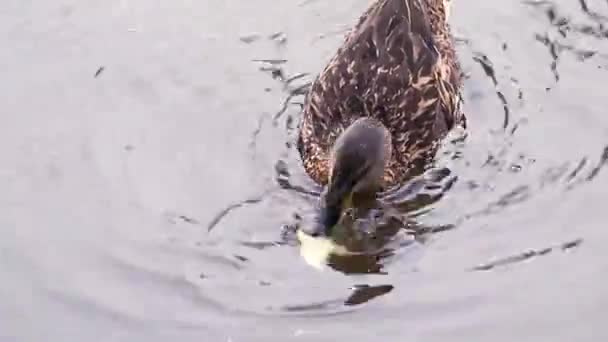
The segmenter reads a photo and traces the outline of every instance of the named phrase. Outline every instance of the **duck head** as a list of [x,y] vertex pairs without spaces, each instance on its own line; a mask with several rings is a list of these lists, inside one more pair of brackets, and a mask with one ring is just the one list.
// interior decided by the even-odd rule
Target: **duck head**
[[391,136],[385,126],[377,120],[369,117],[364,117],[356,120],[339,135],[334,144],[330,155],[328,183],[321,196],[321,204],[316,219],[311,227],[305,232],[313,236],[330,236],[333,228],[339,222],[344,210],[353,206],[353,198],[361,196],[365,197],[374,196],[383,186],[384,174],[391,156]]

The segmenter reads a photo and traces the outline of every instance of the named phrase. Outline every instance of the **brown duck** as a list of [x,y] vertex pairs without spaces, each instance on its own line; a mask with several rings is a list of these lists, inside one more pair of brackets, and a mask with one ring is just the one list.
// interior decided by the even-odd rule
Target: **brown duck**
[[461,74],[447,20],[451,0],[375,0],[361,17],[334,56],[313,83],[305,101],[297,145],[306,171],[313,180],[325,187],[318,224],[311,233],[316,234],[329,234],[331,229],[339,220],[344,209],[349,206],[354,195],[371,195],[400,184],[423,170],[427,161],[434,156],[441,139],[456,125],[467,126],[461,108]]

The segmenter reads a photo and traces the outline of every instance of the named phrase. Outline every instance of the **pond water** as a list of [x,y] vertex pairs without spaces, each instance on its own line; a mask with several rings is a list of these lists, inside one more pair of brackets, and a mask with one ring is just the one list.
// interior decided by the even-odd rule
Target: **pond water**
[[465,139],[452,139],[437,157],[437,168],[446,171],[436,187],[424,188],[414,201],[412,225],[426,232],[424,239],[396,244],[372,265],[361,265],[369,260],[351,260],[341,266],[320,270],[304,262],[297,246],[280,243],[284,227],[314,208],[316,186],[306,177],[293,144],[304,90],[342,41],[343,35],[368,5],[368,0],[262,0],[152,1],[137,0],[36,2],[8,0],[0,11],[4,49],[0,56],[3,129],[0,135],[0,341],[204,341],[488,341],[600,341],[608,338],[604,320],[608,312],[608,231],[605,221],[608,217],[608,122],[605,83],[608,76],[608,4],[604,1],[478,1],[454,0],[451,19],[461,62],[467,77],[464,90],[469,127]]

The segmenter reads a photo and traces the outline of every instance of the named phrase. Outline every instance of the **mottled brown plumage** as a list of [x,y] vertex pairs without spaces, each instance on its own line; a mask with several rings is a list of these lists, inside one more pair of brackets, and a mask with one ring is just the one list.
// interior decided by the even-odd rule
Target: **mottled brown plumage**
[[326,67],[315,80],[305,102],[298,141],[298,147],[306,172],[319,184],[326,185],[331,172],[332,148],[338,136],[360,117],[373,117],[385,126],[391,137],[392,153],[384,172],[384,186],[397,185],[421,170],[427,161],[434,156],[440,139],[456,124],[465,125],[465,119],[460,108],[461,73],[452,42],[447,17],[449,0],[377,0],[365,12]]

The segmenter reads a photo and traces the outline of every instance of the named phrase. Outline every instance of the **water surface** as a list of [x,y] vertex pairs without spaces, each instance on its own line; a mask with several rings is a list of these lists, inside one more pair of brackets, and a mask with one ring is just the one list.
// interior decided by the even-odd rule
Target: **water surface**
[[600,1],[454,1],[451,22],[458,40],[458,52],[466,75],[465,94],[469,128],[465,139],[446,143],[435,168],[449,168],[450,186],[418,212],[412,223],[427,230],[424,240],[397,247],[377,264],[379,272],[318,271],[304,262],[295,246],[273,244],[281,239],[281,227],[314,208],[316,188],[303,173],[293,144],[303,91],[339,45],[345,32],[369,3],[365,0],[149,1],[140,0],[27,2],[9,0],[0,11],[4,51],[0,56],[2,117],[0,180],[0,340],[5,341],[287,341],[376,341],[509,341],[526,338],[537,341],[600,341],[607,337],[608,231],[606,227],[608,193],[608,124],[605,82],[608,76],[608,4]]

